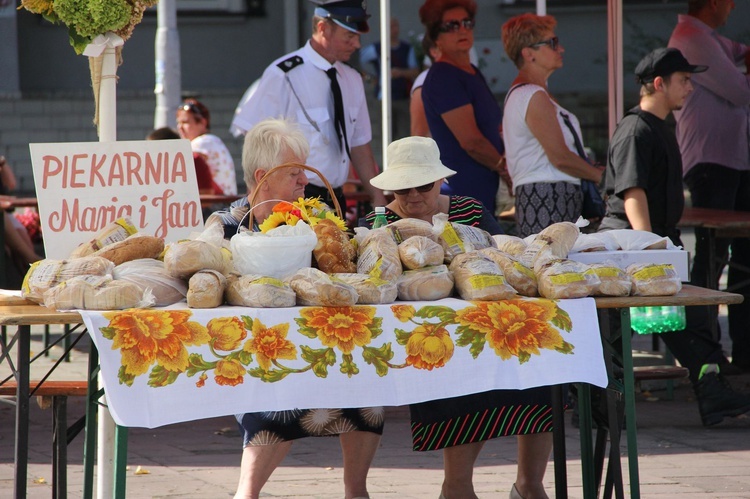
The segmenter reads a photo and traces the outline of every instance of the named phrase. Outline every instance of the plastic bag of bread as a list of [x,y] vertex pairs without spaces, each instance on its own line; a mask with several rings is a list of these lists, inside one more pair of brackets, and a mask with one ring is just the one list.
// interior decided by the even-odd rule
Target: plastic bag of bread
[[386,281],[366,274],[352,273],[338,273],[333,276],[356,289],[358,296],[357,304],[385,304],[394,302],[398,296],[396,281]]
[[333,307],[352,306],[357,303],[358,295],[354,287],[315,268],[304,268],[299,270],[290,278],[289,283],[297,296],[297,304],[308,306],[328,306]]
[[565,259],[573,246],[580,233],[578,226],[574,223],[570,222],[558,222],[550,225],[537,234],[520,257],[520,261],[528,267],[536,270],[537,263],[542,264],[548,260],[559,259]]
[[414,236],[423,236],[432,239],[433,241],[437,241],[437,237],[433,232],[433,227],[431,223],[424,220],[412,218],[404,218],[388,224],[387,228],[391,233],[394,239],[398,244]]
[[163,261],[148,258],[129,261],[116,266],[113,271],[113,279],[131,282],[139,286],[144,290],[150,289],[155,301],[155,306],[165,306],[182,301],[185,297],[187,292],[187,284],[184,280],[173,277],[167,272]]
[[167,245],[164,254],[164,262],[166,270],[171,276],[183,279],[188,279],[195,273],[202,270],[215,270],[223,274],[227,274],[233,270],[232,254],[230,250],[198,239],[173,242]]
[[669,238],[660,236],[648,231],[629,229],[619,229],[606,232],[616,241],[621,250],[642,250],[675,249],[677,248]]
[[489,233],[481,229],[467,225],[449,222],[447,214],[440,213],[433,217],[433,233],[438,237],[438,241],[444,249],[445,255],[444,261],[448,263],[458,254],[495,246],[495,241]]
[[491,236],[495,241],[497,249],[509,255],[518,256],[522,254],[525,250],[527,245],[524,240],[516,236],[501,234]]
[[502,300],[514,298],[517,293],[507,282],[498,264],[480,252],[476,251],[457,255],[450,264],[449,269],[453,275],[455,286],[463,300]]
[[444,251],[441,245],[428,237],[416,235],[405,240],[398,245],[398,250],[401,262],[404,268],[412,270],[428,266],[434,266],[442,264],[444,259]]
[[146,258],[155,259],[161,255],[164,249],[164,239],[140,233],[136,233],[121,241],[110,244],[95,252],[92,256],[99,256],[107,259],[118,265],[133,260]]
[[453,276],[446,265],[441,265],[433,267],[427,267],[419,269],[406,271],[397,280],[398,296],[399,300],[418,301],[431,301],[448,297],[453,293],[454,281]]
[[629,265],[626,270],[631,279],[633,285],[632,292],[633,296],[667,296],[676,294],[681,290],[682,286],[680,278],[672,264],[649,264],[638,263]]
[[296,294],[288,284],[276,278],[252,274],[242,276],[233,273],[228,276],[225,294],[226,301],[231,305],[261,308],[279,308],[296,306]]
[[509,285],[515,289],[518,294],[529,297],[534,297],[538,296],[537,278],[534,271],[525,266],[515,257],[499,250],[495,248],[485,248],[479,251],[498,264]]
[[569,253],[591,252],[600,251],[615,251],[621,248],[611,233],[612,231],[601,232],[588,234],[580,233]]
[[109,224],[99,231],[93,239],[76,247],[71,253],[70,258],[77,258],[91,255],[104,247],[118,242],[124,240],[137,232],[137,228],[128,217],[122,217]]
[[243,231],[231,237],[230,244],[231,250],[234,260],[234,268],[240,274],[259,274],[284,279],[290,276],[300,268],[311,266],[313,249],[317,246],[318,239],[312,228],[307,223],[298,223],[294,225],[281,225],[264,233],[248,231]]
[[593,295],[600,283],[599,277],[588,265],[565,259],[550,260],[541,265],[537,273],[537,277],[539,293],[542,297],[550,299],[566,299],[579,298]]
[[403,271],[399,255],[397,244],[386,227],[375,229],[355,228],[355,239],[358,244],[357,273],[368,274],[379,279],[391,281],[396,279]]
[[626,296],[630,295],[632,284],[630,276],[622,269],[612,262],[589,263],[589,267],[596,273],[600,280],[600,283],[594,294],[598,296]]
[[188,307],[193,308],[215,308],[221,305],[224,300],[224,293],[226,286],[226,277],[221,273],[215,270],[206,269],[196,272],[190,278],[186,297]]
[[82,309],[87,310],[120,310],[130,308],[144,308],[152,306],[154,302],[153,297],[150,292],[131,282],[113,280],[110,275],[99,276],[87,275],[81,275],[66,280],[48,290],[44,294],[44,306],[58,310]]
[[313,251],[313,256],[319,269],[327,273],[352,273],[357,271],[355,260],[357,255],[357,250],[350,240],[348,235],[337,226],[335,222],[329,219],[323,219],[312,227],[317,237],[317,243]]
[[88,275],[100,276],[111,275],[115,266],[111,261],[103,258],[90,256],[68,260],[60,260],[46,259],[32,263],[22,283],[22,297],[38,303],[43,303],[43,295],[48,290],[62,282],[77,276]]

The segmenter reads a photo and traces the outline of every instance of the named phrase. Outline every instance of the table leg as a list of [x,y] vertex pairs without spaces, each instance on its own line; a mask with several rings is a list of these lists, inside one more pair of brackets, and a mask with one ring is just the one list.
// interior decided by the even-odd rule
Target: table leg
[[555,385],[551,387],[551,399],[553,422],[553,453],[556,499],[567,499],[567,481],[566,458],[565,439],[564,416],[563,391],[562,392],[563,385]]
[[127,455],[127,450],[128,428],[117,425],[115,429],[115,444],[114,467],[114,488],[113,495],[114,499],[126,499],[126,477]]
[[630,308],[622,308],[620,311],[622,334],[622,343],[623,373],[626,425],[631,498],[636,499],[640,498],[640,491],[638,461],[637,438],[635,401],[635,385],[633,373],[633,358],[632,354],[630,312]]
[[98,381],[97,377],[99,368],[98,352],[92,342],[90,347],[88,371],[88,387],[84,439],[84,474],[83,499],[91,499],[94,495],[93,489],[94,479],[94,465],[96,461],[97,429],[97,410],[100,393],[98,386]]
[[598,493],[596,484],[592,432],[592,419],[591,396],[590,385],[585,383],[578,383],[578,390],[579,431],[580,437],[583,494],[585,498],[594,498],[598,497]]
[[17,384],[16,399],[16,432],[15,455],[15,499],[26,499],[29,432],[29,379],[30,375],[29,371],[30,345],[31,337],[30,326],[18,326],[18,335],[16,377]]

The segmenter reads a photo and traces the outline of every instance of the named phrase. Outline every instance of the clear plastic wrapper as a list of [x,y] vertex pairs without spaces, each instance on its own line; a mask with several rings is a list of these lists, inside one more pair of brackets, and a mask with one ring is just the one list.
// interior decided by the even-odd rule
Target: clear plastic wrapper
[[87,275],[80,275],[66,280],[48,290],[44,294],[44,306],[58,310],[72,310],[76,309],[89,310],[119,310],[131,308],[146,308],[155,304],[150,289],[143,289],[131,282],[113,280],[110,275],[99,276]]
[[187,293],[187,283],[182,279],[171,276],[165,267],[164,262],[156,259],[147,258],[129,261],[116,266],[113,272],[114,279],[131,282],[139,286],[143,289],[151,289],[155,302],[155,306],[165,306],[182,301]]
[[308,306],[352,306],[357,303],[358,295],[354,287],[317,269],[311,268],[304,268],[297,271],[288,282],[297,295],[297,304]]
[[368,274],[374,277],[385,280],[395,280],[403,271],[397,244],[391,235],[388,227],[375,229],[355,228],[355,239],[358,244],[357,273]]
[[41,304],[44,300],[44,293],[48,290],[65,281],[72,278],[85,275],[102,276],[111,276],[115,266],[112,262],[104,258],[91,256],[65,260],[44,259],[31,264],[22,284],[22,297]]
[[449,267],[454,279],[455,287],[462,299],[467,300],[483,300],[487,301],[512,299],[517,295],[516,290],[508,284],[499,265],[481,252],[475,251],[458,255],[454,258]]
[[227,287],[225,291],[226,302],[231,305],[261,308],[282,308],[296,306],[296,295],[290,285],[276,278],[254,274],[243,275],[231,274],[228,278]]
[[633,285],[632,294],[636,296],[668,296],[676,294],[682,289],[682,282],[673,265],[669,264],[632,264],[627,267],[626,271],[632,280]]
[[564,259],[546,261],[537,271],[537,278],[539,293],[542,297],[550,299],[566,299],[579,298],[593,295],[600,283],[599,277],[588,265]]
[[441,245],[436,242],[432,239],[424,236],[412,236],[398,245],[398,250],[401,262],[404,268],[411,270],[429,266],[433,266],[442,264],[444,259],[444,251]]
[[488,247],[495,247],[495,241],[489,233],[481,229],[467,225],[449,222],[447,214],[440,213],[433,217],[433,232],[437,237],[439,242],[443,248],[445,253],[445,262],[449,263],[456,255],[477,250]]
[[602,262],[598,263],[589,264],[589,267],[596,273],[600,280],[600,284],[595,291],[594,294],[598,296],[627,296],[631,294],[632,284],[630,276],[621,268],[613,262]]
[[226,278],[222,273],[215,270],[206,269],[194,273],[190,278],[186,297],[188,307],[193,308],[215,308],[221,306],[224,300],[224,293],[226,286]]
[[387,281],[373,277],[367,274],[353,273],[337,273],[332,276],[355,288],[358,295],[357,304],[385,304],[394,302],[397,298],[397,286],[395,281]]
[[433,266],[404,272],[398,279],[397,283],[399,299],[409,301],[427,301],[436,300],[448,297],[452,294],[454,286],[454,281],[453,276],[446,265]]
[[484,248],[479,252],[487,256],[499,265],[509,285],[515,289],[518,294],[529,297],[538,297],[538,292],[537,277],[533,270],[525,266],[515,257],[499,250],[495,248]]

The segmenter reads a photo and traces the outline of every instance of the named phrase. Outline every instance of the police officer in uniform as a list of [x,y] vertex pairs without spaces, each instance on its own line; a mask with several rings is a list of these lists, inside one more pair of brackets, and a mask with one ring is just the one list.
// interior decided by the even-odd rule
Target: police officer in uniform
[[[283,117],[298,123],[311,146],[307,163],[319,170],[334,188],[336,196],[343,209],[345,205],[342,187],[347,180],[351,163],[374,205],[386,205],[382,192],[372,187],[369,180],[379,173],[370,145],[372,134],[364,87],[360,74],[344,63],[360,48],[360,34],[369,32],[365,0],[310,0],[317,5],[314,11],[312,36],[303,47],[274,61],[265,71],[255,92],[236,113],[231,127],[245,132],[264,119]],[[328,191],[317,176],[309,175],[310,184],[306,188],[306,196],[320,196],[326,202]]]

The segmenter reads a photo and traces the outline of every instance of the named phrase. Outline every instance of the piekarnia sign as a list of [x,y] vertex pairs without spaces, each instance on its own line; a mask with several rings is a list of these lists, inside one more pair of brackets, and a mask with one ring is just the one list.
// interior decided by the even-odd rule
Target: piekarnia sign
[[169,242],[188,237],[192,233],[202,230],[203,220],[192,152],[188,140],[154,140],[150,141],[135,141],[29,144],[46,253],[47,258],[65,259],[77,245],[89,240],[108,224],[121,217],[128,217],[140,232],[162,238]]

